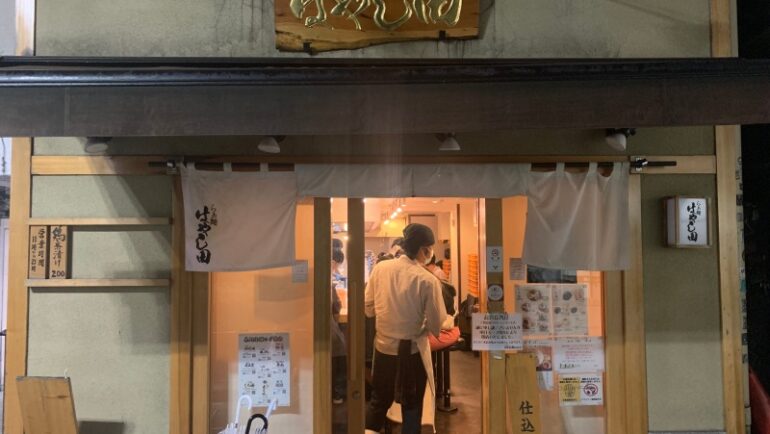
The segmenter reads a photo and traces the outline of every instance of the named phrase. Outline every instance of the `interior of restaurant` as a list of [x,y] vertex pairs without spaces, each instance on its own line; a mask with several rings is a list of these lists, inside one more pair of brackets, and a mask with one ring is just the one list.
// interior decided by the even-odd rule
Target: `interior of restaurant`
[[[483,357],[472,349],[472,313],[485,310],[485,256],[484,198],[429,198],[369,198],[364,201],[365,277],[394,251],[394,244],[407,224],[417,222],[427,225],[435,234],[435,262],[429,270],[454,290],[454,296],[445,298],[447,310],[453,310],[455,329],[442,334],[433,355],[436,383],[435,422],[423,417],[423,433],[479,432],[483,417]],[[233,273],[211,273],[211,433],[216,434],[237,407],[239,396],[238,336],[248,332],[289,332],[290,359],[287,405],[278,407],[271,418],[271,426],[291,426],[298,432],[312,432],[313,386],[313,237],[314,225],[312,201],[303,201],[297,206],[296,227],[296,258],[306,266]],[[594,370],[603,376],[603,294],[602,273],[576,270],[552,270],[527,266],[521,261],[527,212],[527,197],[519,196],[503,199],[504,304],[506,312],[522,314],[525,350],[537,354],[543,434],[605,434],[605,405],[566,405],[559,398],[559,370],[554,364],[556,340],[595,339],[602,364]],[[332,317],[344,337],[348,337],[347,310],[347,257],[339,263],[332,262],[332,288],[340,301],[339,309]],[[347,255],[346,245],[350,238],[346,198],[333,198],[331,205],[331,226],[332,248]],[[331,390],[333,433],[347,433],[347,409],[345,395]],[[372,353],[373,325],[367,322],[367,377]],[[386,432],[400,433],[397,414]],[[333,377],[345,376],[345,366],[336,369],[332,362]],[[509,424],[519,423],[509,417]]]

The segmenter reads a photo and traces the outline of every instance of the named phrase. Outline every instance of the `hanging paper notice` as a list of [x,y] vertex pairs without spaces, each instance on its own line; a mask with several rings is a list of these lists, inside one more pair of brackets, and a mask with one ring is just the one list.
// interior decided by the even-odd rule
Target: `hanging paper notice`
[[524,348],[524,352],[534,353],[537,359],[537,364],[536,369],[538,377],[538,382],[540,389],[550,391],[554,389],[553,372],[553,349],[551,341],[547,340],[526,340]]
[[474,351],[485,351],[518,350],[523,348],[522,335],[522,322],[521,315],[517,314],[499,313],[474,313],[472,317],[472,347]]
[[526,266],[521,258],[509,258],[509,280],[526,280]]
[[487,252],[486,265],[488,273],[503,273],[503,250],[501,246],[487,246]]
[[252,397],[253,405],[259,407],[269,405],[271,400],[276,399],[278,406],[290,406],[290,381],[291,375],[290,364],[289,333],[273,333],[271,334],[243,334],[239,336],[239,396],[246,395]]
[[292,283],[307,283],[308,279],[309,265],[307,260],[298,260],[292,267]]
[[584,338],[560,338],[555,342],[554,351],[554,359],[556,371],[563,374],[568,373],[572,373],[604,371],[605,367],[604,360],[604,343],[602,337],[588,337]]
[[582,406],[603,405],[603,387],[601,374],[576,375],[562,376],[559,379],[559,397],[561,406]]

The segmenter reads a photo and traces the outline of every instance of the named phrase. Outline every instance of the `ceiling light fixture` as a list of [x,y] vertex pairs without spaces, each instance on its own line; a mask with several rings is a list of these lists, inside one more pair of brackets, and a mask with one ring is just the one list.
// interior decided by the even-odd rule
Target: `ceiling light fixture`
[[260,141],[257,147],[261,151],[267,153],[276,154],[281,152],[281,148],[279,144],[286,136],[264,136]]
[[612,148],[618,151],[625,151],[627,147],[627,138],[636,134],[636,129],[632,128],[611,128],[606,130],[606,143]]
[[443,134],[437,134],[436,137],[441,143],[439,147],[439,151],[460,151],[461,149],[460,145],[456,138],[454,133],[445,133]]
[[112,137],[87,137],[84,145],[84,149],[86,153],[93,154],[98,154],[106,152],[109,147],[109,143],[112,139]]

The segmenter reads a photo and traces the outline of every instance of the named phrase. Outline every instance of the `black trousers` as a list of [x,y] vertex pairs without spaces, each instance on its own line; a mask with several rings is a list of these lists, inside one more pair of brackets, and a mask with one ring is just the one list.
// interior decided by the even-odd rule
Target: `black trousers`
[[[384,354],[375,350],[372,385],[373,389],[366,413],[366,429],[378,432],[382,429],[386,421],[386,414],[394,400],[397,365],[397,356]],[[410,408],[405,408],[402,404],[402,412],[403,424],[401,434],[419,434],[421,430],[421,423],[423,408],[423,398],[427,382],[427,376],[419,353],[409,356],[409,367],[416,374],[418,403]]]

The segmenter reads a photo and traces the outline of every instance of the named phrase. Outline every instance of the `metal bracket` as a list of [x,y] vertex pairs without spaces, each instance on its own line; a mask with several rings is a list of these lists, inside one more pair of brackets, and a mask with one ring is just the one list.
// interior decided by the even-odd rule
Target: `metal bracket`
[[645,168],[654,167],[673,167],[677,166],[677,161],[649,161],[646,157],[642,156],[630,156],[630,173],[635,174],[639,174],[643,173]]
[[647,158],[640,156],[630,156],[630,173],[634,174],[638,174],[643,172],[644,168],[650,163]]

